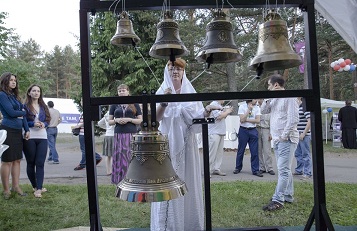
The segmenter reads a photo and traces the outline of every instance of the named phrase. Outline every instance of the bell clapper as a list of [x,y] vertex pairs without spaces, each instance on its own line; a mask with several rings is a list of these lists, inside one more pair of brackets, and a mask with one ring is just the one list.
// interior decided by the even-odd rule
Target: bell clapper
[[256,79],[260,79],[260,77],[262,74],[264,70],[263,65],[263,63],[261,63],[257,66],[256,71],[256,75],[257,73],[256,78]]

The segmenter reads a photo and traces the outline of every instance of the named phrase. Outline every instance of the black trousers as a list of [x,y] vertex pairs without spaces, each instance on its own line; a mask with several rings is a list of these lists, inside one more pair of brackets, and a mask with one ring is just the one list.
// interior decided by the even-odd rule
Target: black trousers
[[357,149],[356,134],[356,129],[354,128],[342,128],[342,139],[343,147],[347,149]]

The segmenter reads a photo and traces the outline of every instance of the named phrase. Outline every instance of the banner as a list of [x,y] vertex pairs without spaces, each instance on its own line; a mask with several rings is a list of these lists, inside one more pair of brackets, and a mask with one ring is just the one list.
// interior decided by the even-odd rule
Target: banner
[[80,114],[66,114],[62,113],[64,114],[61,113],[62,123],[78,124],[77,123],[79,122]]

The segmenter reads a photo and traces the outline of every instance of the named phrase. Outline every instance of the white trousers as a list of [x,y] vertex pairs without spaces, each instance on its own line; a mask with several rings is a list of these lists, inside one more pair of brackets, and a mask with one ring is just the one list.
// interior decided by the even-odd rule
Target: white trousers
[[217,170],[221,170],[220,169],[222,162],[223,157],[224,139],[225,135],[211,134],[213,135],[209,135],[209,154],[210,172],[212,173]]

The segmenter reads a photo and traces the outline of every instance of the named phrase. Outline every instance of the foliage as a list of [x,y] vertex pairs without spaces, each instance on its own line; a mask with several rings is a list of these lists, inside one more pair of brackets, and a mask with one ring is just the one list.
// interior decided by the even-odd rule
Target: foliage
[[4,26],[2,25],[6,22],[4,22],[8,16],[8,13],[0,11],[0,58],[4,58],[4,59],[8,57],[8,53],[11,49],[13,45],[14,44],[18,42],[19,37],[15,34],[13,33],[13,29],[11,28],[7,28]]
[[[212,224],[214,228],[284,226],[305,226],[313,206],[313,187],[311,183],[295,182],[295,197],[296,201],[292,204],[285,204],[285,209],[274,212],[263,212],[262,206],[268,203],[275,187],[276,182],[254,182],[237,181],[231,182],[211,183]],[[90,226],[89,219],[87,189],[85,185],[48,185],[48,192],[44,193],[41,199],[36,198],[32,195],[22,197],[15,195],[9,200],[5,200],[1,197],[0,209],[7,212],[0,213],[0,230],[29,231],[36,227],[37,231],[53,230],[81,226]],[[128,227],[142,228],[149,227],[150,221],[150,203],[134,203],[122,201],[114,197],[115,185],[99,185],[98,190],[101,224],[105,227],[117,227],[123,228]],[[348,226],[356,225],[357,190],[354,184],[334,183],[326,183],[326,193],[327,209],[333,224]],[[28,192],[32,191],[31,185],[22,185],[23,189]],[[23,219],[14,219],[19,217]]]
[[[142,41],[135,47],[115,46],[109,42],[116,30],[116,23],[119,18],[114,12],[98,12],[90,18],[91,66],[92,95],[96,97],[116,95],[116,87],[123,82],[129,85],[132,95],[140,95],[143,90],[157,89],[163,78],[163,68],[167,60],[149,57],[149,50],[155,42],[156,34],[156,25],[162,20],[160,11],[135,11],[130,13],[130,18],[135,32]],[[267,71],[262,75],[260,80],[250,81],[256,72],[249,70],[248,64],[257,51],[258,26],[264,21],[262,9],[251,8],[241,9],[232,8],[226,10],[232,23],[234,40],[243,57],[240,61],[233,64],[212,64],[209,70],[210,74],[201,71],[208,65],[196,61],[195,57],[200,48],[204,47],[206,35],[205,27],[212,19],[212,10],[200,9],[174,10],[174,20],[179,24],[179,32],[181,40],[190,52],[185,58],[188,64],[186,71],[189,80],[195,79],[193,85],[198,92],[237,91],[246,91],[265,90],[267,77],[272,73]],[[12,29],[3,26],[8,13],[0,12],[0,56],[4,58],[0,62],[1,71],[10,70],[15,73],[19,72],[14,67],[21,71],[22,87],[27,87],[27,82],[40,81],[46,91],[46,96],[66,98],[80,98],[81,92],[80,79],[80,59],[78,51],[74,51],[68,47],[63,48],[56,46],[48,54],[41,51],[40,46],[32,39],[22,42]],[[319,78],[321,97],[339,100],[354,99],[353,81],[349,72],[333,72],[330,66],[331,61],[341,58],[349,58],[353,61],[357,60],[357,55],[321,15],[316,14],[316,22],[320,76],[315,78]],[[304,31],[303,13],[297,8],[285,8],[279,11],[283,19],[287,22],[290,41],[292,45],[296,42],[305,40]],[[284,74],[288,80],[286,89],[301,89],[307,84],[303,74],[299,73],[297,67],[285,70]],[[284,70],[278,70],[282,75]]]
[[47,97],[64,98],[70,98],[76,96],[81,92],[80,85],[81,82],[80,77],[80,60],[79,53],[74,51],[70,46],[67,46],[63,49],[56,45],[53,50],[49,53],[45,54],[44,65],[46,68],[46,79],[50,79],[51,83],[50,87],[54,91],[48,92]]
[[[158,84],[155,77],[156,76],[161,76],[163,62],[160,60],[151,60],[148,55],[151,43],[154,40],[156,17],[157,12],[142,11],[131,13],[131,19],[134,26],[135,33],[141,38],[141,42],[137,47],[115,46],[109,42],[115,33],[116,17],[110,13],[98,13],[91,19],[92,63],[92,83],[94,96],[112,96],[116,95],[116,88],[119,84],[124,83],[128,85],[132,95],[139,95],[144,89],[148,90],[158,88]],[[148,67],[142,59],[141,53],[149,65]],[[151,75],[150,66],[155,76]],[[155,68],[159,66],[162,68]]]

